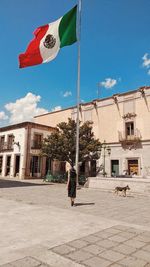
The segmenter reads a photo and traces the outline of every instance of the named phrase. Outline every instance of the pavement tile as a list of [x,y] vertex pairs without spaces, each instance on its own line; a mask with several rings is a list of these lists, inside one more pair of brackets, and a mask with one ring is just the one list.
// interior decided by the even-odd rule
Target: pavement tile
[[101,258],[97,257],[93,257],[93,258],[87,260],[82,263],[86,265],[86,266],[93,267],[106,267],[110,266],[111,262]]
[[75,248],[82,248],[88,245],[89,243],[83,240],[80,239],[72,241],[67,244],[69,246],[71,246]]
[[114,228],[115,227],[112,227],[105,229],[104,232],[112,233],[113,234],[117,234],[121,232],[122,230]]
[[130,246],[136,248],[142,248],[145,244],[145,243],[138,240],[134,238],[133,238],[129,240],[128,240],[125,242],[124,243],[125,245]]
[[96,236],[102,239],[104,239],[110,237],[114,235],[114,233],[107,232],[103,231],[99,231],[101,232],[94,233],[94,236]]
[[129,239],[129,237],[125,236],[127,237],[119,235],[115,235],[110,237],[109,236],[109,240],[114,241],[120,243],[125,241]]
[[128,229],[128,233],[129,232],[137,234],[142,234],[144,231],[145,230],[141,230],[133,227],[129,227]]
[[148,251],[140,250],[132,254],[133,257],[135,257],[148,261],[146,262],[150,262],[150,253]]
[[136,248],[129,246],[128,246],[124,244],[121,244],[117,246],[112,249],[123,254],[128,255],[135,252],[136,250]]
[[122,260],[117,263],[120,264],[121,264],[126,267],[146,267],[144,266],[148,263],[147,262],[140,259],[136,259],[135,257],[127,257]]
[[99,255],[98,254],[105,250],[105,248],[98,246],[94,244],[88,246],[84,248],[83,249],[83,250],[91,253],[95,255]]
[[91,254],[88,252],[82,250],[78,250],[78,251],[73,252],[67,255],[67,257],[74,261],[79,262],[79,263],[88,259],[94,256],[92,255],[94,254]]
[[11,262],[10,265],[12,267],[27,267],[25,266],[30,267],[37,267],[41,265],[42,263],[39,261],[31,257],[27,257],[20,259],[16,261]]
[[125,232],[122,232],[118,235],[125,237],[129,239],[135,237],[137,235],[134,233],[130,233],[132,232],[123,231]]
[[107,248],[107,249],[115,246],[119,244],[118,243],[107,239],[103,239],[105,240],[102,240],[96,243],[96,245],[100,246],[101,247]]
[[[45,262],[51,266],[52,267],[85,267],[81,264],[79,264],[76,262],[71,260],[64,255],[64,256],[54,253],[53,251],[49,250],[50,251],[45,251],[45,253],[41,253],[43,254],[39,255],[39,258],[37,255],[37,258],[41,261],[45,263]],[[24,266],[27,267],[29,266]]]
[[[94,235],[89,235],[82,238],[82,240],[83,240],[90,243],[94,243],[101,240],[100,238]],[[81,240],[81,239],[80,238],[80,240]]]
[[120,260],[124,258],[126,256],[118,252],[116,252],[112,250],[108,250],[106,251],[105,251],[99,254],[99,257],[102,257],[112,262],[115,262]]
[[53,248],[52,251],[61,255],[64,255],[69,253],[75,251],[75,248],[69,246],[65,244],[63,245],[56,247]]
[[122,225],[117,225],[113,226],[114,229],[118,229],[122,231],[126,231],[130,228],[132,228],[130,226]]

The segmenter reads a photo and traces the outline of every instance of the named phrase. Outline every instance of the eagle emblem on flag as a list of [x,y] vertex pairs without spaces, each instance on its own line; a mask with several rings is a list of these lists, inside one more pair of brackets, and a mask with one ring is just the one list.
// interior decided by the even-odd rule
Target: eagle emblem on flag
[[51,49],[55,46],[56,42],[56,38],[54,38],[54,36],[50,34],[48,34],[45,39],[43,43],[46,48]]
[[19,68],[23,68],[49,62],[56,58],[61,48],[71,45],[77,41],[76,30],[77,25],[76,21],[77,13],[77,5],[76,5],[63,16],[54,21],[41,26],[40,26],[34,30],[33,35],[34,33],[34,39],[32,39],[28,45],[26,50],[25,52],[20,54],[19,57]]

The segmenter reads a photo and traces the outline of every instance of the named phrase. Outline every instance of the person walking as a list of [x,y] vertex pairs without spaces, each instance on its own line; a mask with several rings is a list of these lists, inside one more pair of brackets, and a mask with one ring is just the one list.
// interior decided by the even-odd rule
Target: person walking
[[74,206],[74,202],[76,197],[76,172],[74,168],[71,168],[68,172],[68,178],[67,185],[68,193],[68,197],[70,197],[71,202],[71,206]]

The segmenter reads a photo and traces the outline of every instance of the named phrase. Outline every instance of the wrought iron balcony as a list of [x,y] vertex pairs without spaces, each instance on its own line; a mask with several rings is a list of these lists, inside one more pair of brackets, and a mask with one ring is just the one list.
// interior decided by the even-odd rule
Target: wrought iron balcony
[[120,131],[118,132],[119,142],[123,143],[124,144],[128,144],[137,143],[141,141],[141,135],[139,130],[137,129],[135,129],[134,134],[127,135],[125,132],[120,132]]
[[36,141],[37,140],[32,140],[31,143],[31,149],[41,149],[42,145],[42,142]]
[[0,143],[0,152],[9,151],[13,151],[13,144],[11,143],[3,142],[5,143]]

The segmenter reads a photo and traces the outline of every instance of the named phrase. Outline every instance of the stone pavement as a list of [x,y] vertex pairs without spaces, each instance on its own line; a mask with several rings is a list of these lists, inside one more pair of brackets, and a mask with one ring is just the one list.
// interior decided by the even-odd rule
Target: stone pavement
[[0,180],[0,267],[34,267],[38,266],[61,267],[81,267],[85,266],[90,267],[120,266],[145,267],[150,267],[150,214],[149,210],[150,204],[150,196],[132,194],[132,190],[126,197],[116,196],[111,192],[103,192],[98,190],[83,188],[77,192],[77,199],[75,207],[71,207],[68,199],[65,185],[57,184],[45,184],[39,180],[33,180],[29,182],[8,181]]

